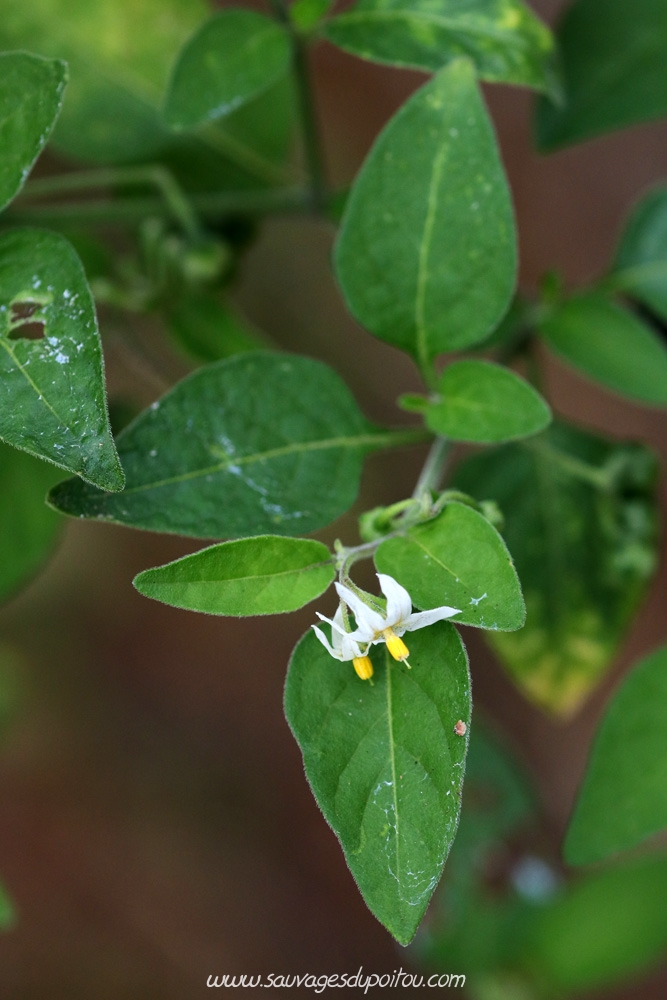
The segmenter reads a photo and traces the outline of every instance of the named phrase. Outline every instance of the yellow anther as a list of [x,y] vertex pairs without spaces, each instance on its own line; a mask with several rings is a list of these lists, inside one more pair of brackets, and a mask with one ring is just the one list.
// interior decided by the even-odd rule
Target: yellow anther
[[356,673],[363,680],[368,680],[372,677],[374,672],[371,660],[367,655],[362,657],[355,657],[352,662]]
[[395,634],[392,628],[383,630],[382,635],[385,641],[388,651],[393,658],[398,661],[405,661],[409,655],[409,650],[401,638]]

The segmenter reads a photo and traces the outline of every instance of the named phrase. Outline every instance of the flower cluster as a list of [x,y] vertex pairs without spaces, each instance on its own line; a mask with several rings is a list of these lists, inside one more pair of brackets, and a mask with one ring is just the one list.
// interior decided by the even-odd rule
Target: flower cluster
[[[410,595],[395,579],[385,574],[378,574],[380,587],[386,599],[386,611],[373,604],[370,595],[364,595],[367,599],[362,598],[359,593],[340,583],[335,584],[341,603],[333,619],[329,619],[318,613],[320,619],[330,624],[332,631],[331,643],[319,626],[312,626],[318,638],[333,657],[342,661],[352,660],[355,671],[361,679],[371,679],[374,670],[367,652],[371,645],[384,642],[390,654],[395,660],[407,663],[409,650],[401,638],[406,631],[412,631],[451,617],[459,613],[459,609],[444,606],[421,612],[413,613]],[[345,607],[355,616],[356,629],[350,630]]]

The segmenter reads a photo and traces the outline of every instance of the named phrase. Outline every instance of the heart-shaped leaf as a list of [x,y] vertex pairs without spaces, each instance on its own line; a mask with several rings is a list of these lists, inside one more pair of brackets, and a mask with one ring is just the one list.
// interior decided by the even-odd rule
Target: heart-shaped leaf
[[495,630],[515,630],[521,627],[525,618],[525,610],[519,582],[511,557],[501,536],[483,515],[465,504],[453,502],[447,504],[437,518],[409,529],[404,536],[387,539],[379,547],[374,558],[379,572],[391,575],[409,591],[414,605],[422,610],[444,605],[462,609],[455,619],[457,623]]
[[135,419],[117,438],[128,484],[121,498],[70,480],[54,488],[49,501],[58,509],[73,516],[97,518],[139,528],[209,538],[274,533],[292,535],[317,530],[345,511],[356,497],[363,458],[367,452],[392,443],[393,434],[376,429],[365,420],[344,382],[327,366],[306,358],[266,352],[250,352],[197,370]]
[[325,545],[318,541],[267,535],[218,544],[160,567],[144,571],[135,578],[134,585],[140,593],[176,607],[212,614],[242,616],[274,614],[291,612],[313,600],[326,590],[336,576],[331,555]]
[[0,160],[0,210],[4,207],[19,191],[48,139],[60,111],[68,76],[67,65],[60,60],[45,59],[25,52],[0,53],[0,146],[2,153]]
[[481,341],[500,320],[510,301],[515,282],[516,252],[511,200],[491,125],[477,87],[473,65],[466,60],[455,60],[408,100],[380,134],[357,178],[345,208],[334,259],[338,278],[352,313],[376,336],[410,353],[424,370],[438,353],[461,349]]
[[124,479],[111,435],[106,402],[102,353],[93,302],[81,264],[69,243],[59,234],[28,229],[11,231],[0,236],[0,390],[3,402],[0,412],[0,437],[8,443],[59,466],[106,490],[122,490]]
[[372,648],[373,686],[357,677],[350,663],[335,661],[310,631],[298,644],[291,659],[285,690],[285,715],[303,754],[306,774],[318,804],[339,839],[351,871],[370,910],[403,945],[412,939],[440,877],[457,828],[468,736],[455,733],[456,722],[470,723],[471,693],[466,652],[455,627],[443,621],[410,635],[410,670],[390,658],[384,644]]

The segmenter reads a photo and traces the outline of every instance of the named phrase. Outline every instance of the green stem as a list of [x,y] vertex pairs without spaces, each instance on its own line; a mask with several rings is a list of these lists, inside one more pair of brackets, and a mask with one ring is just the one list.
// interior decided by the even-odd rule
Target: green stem
[[269,0],[276,18],[285,27],[289,34],[292,50],[292,64],[298,99],[301,127],[310,184],[311,205],[314,211],[321,212],[326,205],[327,197],[327,187],[321,149],[320,137],[308,63],[308,42],[297,30],[290,17],[285,0]]
[[189,237],[195,240],[201,236],[201,227],[192,203],[184,193],[169,170],[162,166],[153,164],[129,167],[112,167],[93,170],[76,172],[30,181],[23,190],[23,197],[38,197],[51,196],[67,192],[80,191],[125,185],[134,186],[152,185],[157,189],[165,206],[174,219]]
[[[65,227],[72,225],[124,225],[141,222],[145,218],[164,215],[166,206],[163,198],[127,198],[111,200],[55,204],[39,207],[14,203],[1,217],[2,223],[29,225],[59,225]],[[219,221],[232,214],[256,216],[284,213],[305,213],[313,210],[310,193],[301,189],[286,188],[277,190],[238,192],[216,192],[191,195],[189,199],[191,206],[198,216],[212,223]]]
[[523,442],[523,446],[532,450],[543,456],[550,462],[560,466],[562,470],[574,477],[604,492],[608,491],[612,485],[613,477],[607,470],[593,466],[548,444],[539,438],[536,438]]
[[449,440],[443,437],[437,437],[433,442],[412,494],[413,498],[420,499],[432,491],[438,489],[442,480],[449,452],[451,446]]

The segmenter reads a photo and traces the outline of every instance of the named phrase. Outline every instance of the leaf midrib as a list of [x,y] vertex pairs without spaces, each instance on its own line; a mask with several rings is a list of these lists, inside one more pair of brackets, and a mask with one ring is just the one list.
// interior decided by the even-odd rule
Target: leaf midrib
[[193,470],[160,480],[126,488],[123,492],[122,497],[187,481],[225,471],[232,467],[246,466],[290,455],[322,450],[340,448],[360,448],[366,446],[381,446],[383,442],[392,441],[386,434],[361,434],[355,437],[348,436],[307,442],[297,442],[244,456],[229,456],[224,460],[202,469]]

